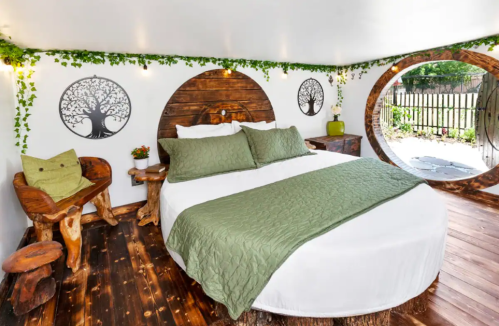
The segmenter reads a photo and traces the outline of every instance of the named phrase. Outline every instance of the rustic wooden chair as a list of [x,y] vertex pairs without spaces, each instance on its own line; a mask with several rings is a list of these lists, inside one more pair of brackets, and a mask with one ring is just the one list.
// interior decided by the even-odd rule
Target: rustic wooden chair
[[75,272],[79,269],[81,258],[81,226],[80,222],[83,205],[90,201],[96,206],[98,215],[108,223],[113,226],[118,223],[112,212],[108,188],[112,181],[112,168],[104,159],[92,157],[80,157],[79,159],[82,169],[82,175],[95,184],[84,189],[70,197],[56,202],[46,193],[36,188],[28,186],[23,171],[15,174],[13,183],[20,202],[28,217],[33,221],[37,238],[37,241],[51,241],[53,224],[59,222],[61,232],[68,251],[67,266]]

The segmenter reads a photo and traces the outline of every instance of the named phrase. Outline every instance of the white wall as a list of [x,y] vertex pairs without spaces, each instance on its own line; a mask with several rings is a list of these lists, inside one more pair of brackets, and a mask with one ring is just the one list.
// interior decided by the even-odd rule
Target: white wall
[[[22,170],[19,155],[19,150],[15,145],[15,135],[13,130],[15,111],[15,100],[13,86],[12,73],[8,72],[0,71],[0,173],[0,263],[4,261],[11,253],[15,251],[27,226],[27,222],[23,211],[15,194],[12,183],[14,174]],[[0,280],[4,273],[0,269]]]
[[[343,88],[343,93],[344,97],[342,117],[345,122],[348,133],[358,134],[364,136],[362,140],[362,156],[377,158],[376,154],[372,148],[367,138],[364,125],[364,117],[367,99],[370,93],[372,88],[381,75],[392,66],[388,65],[383,67],[374,67],[364,74],[360,80],[358,78],[359,71],[356,71],[356,76],[354,80],[351,80],[351,76],[349,71],[347,84]],[[490,53],[484,46],[472,51],[474,51],[486,54],[499,60],[499,47]],[[486,191],[499,194],[499,185],[487,189]]]
[[[142,69],[136,66],[85,65],[81,68],[63,67],[53,61],[52,57],[43,57],[37,65],[34,80],[37,88],[35,104],[29,122],[31,126],[28,155],[43,158],[48,158],[74,147],[79,156],[93,156],[105,158],[113,168],[113,183],[110,189],[112,205],[118,206],[146,199],[146,186],[132,187],[127,171],[134,165],[130,153],[133,148],[142,145],[151,146],[150,164],[159,162],[156,144],[156,137],[159,120],[164,107],[171,96],[184,82],[205,71],[220,68],[215,66],[198,67],[190,68],[181,63],[171,67],[161,66],[154,64],[149,65],[148,74],[143,76]],[[72,83],[79,79],[95,75],[108,78],[123,86],[129,96],[132,106],[131,118],[123,130],[110,138],[99,140],[92,140],[79,137],[66,128],[59,116],[58,105],[63,91]],[[259,83],[269,98],[273,106],[278,127],[296,125],[304,137],[325,135],[326,122],[331,118],[329,107],[336,102],[336,88],[329,85],[326,73],[290,72],[286,80],[281,78],[282,71],[272,70],[270,81],[266,81],[262,73],[249,69],[239,69]],[[305,116],[300,110],[297,103],[297,92],[300,85],[304,80],[311,77],[316,78],[321,84],[325,93],[325,102],[320,112],[314,117]],[[85,212],[96,210],[90,203],[85,208]]]

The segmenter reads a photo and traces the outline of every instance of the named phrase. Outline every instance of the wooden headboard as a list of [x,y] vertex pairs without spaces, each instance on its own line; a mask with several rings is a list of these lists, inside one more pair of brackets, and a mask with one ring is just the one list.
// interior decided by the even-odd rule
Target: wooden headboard
[[[265,121],[269,122],[276,121],[272,106],[267,96],[260,86],[251,78],[239,72],[233,71],[230,75],[224,68],[205,72],[185,82],[172,96],[166,105],[161,116],[158,128],[157,139],[166,138],[177,138],[175,125],[190,126],[200,124],[216,124],[229,122],[233,120],[251,122]],[[158,143],[158,151],[161,163],[169,164],[169,156]]]

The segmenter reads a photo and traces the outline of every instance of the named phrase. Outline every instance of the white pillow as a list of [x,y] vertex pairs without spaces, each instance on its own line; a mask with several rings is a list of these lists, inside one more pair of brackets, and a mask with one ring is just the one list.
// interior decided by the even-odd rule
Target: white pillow
[[265,121],[257,122],[241,122],[233,120],[232,123],[233,128],[235,133],[236,133],[243,129],[241,129],[240,125],[246,126],[250,128],[260,130],[264,130],[275,129],[276,127],[276,123],[275,121],[267,123]]
[[212,125],[208,125],[204,124],[191,126],[189,127],[185,127],[180,125],[176,125],[177,135],[178,133],[178,138],[203,138],[210,137],[225,136],[234,134],[233,128],[230,123],[221,123],[223,124]]

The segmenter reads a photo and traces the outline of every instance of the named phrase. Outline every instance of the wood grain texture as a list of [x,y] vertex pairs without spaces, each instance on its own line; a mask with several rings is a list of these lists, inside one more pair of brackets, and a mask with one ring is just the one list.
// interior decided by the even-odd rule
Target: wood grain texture
[[[452,60],[459,61],[474,65],[484,69],[499,79],[499,60],[493,58],[487,55],[467,50],[461,50],[457,52],[452,52],[448,50],[438,52],[432,51],[428,51],[426,55],[411,57],[406,58],[397,63],[400,72],[395,72],[389,69],[380,77],[373,87],[367,99],[365,114],[365,126],[366,132],[369,142],[380,159],[386,162],[399,167],[423,178],[427,178],[424,172],[411,167],[396,156],[386,142],[382,133],[380,122],[380,112],[382,105],[382,101],[392,82],[408,71],[415,65],[431,61]],[[428,179],[430,185],[435,188],[443,189],[457,193],[466,193],[477,194],[477,190],[488,188],[499,183],[499,164],[490,170],[479,175],[465,179],[445,181],[441,181]]]
[[[262,88],[251,78],[235,70],[229,75],[224,68],[205,72],[185,82],[172,96],[167,103],[159,121],[157,138],[177,138],[175,125],[190,126],[200,124],[216,124],[229,122],[233,120],[253,122],[265,121],[270,122],[275,120],[274,114],[271,103]],[[169,164],[169,156],[158,143],[158,151],[161,163]]]
[[58,259],[62,254],[62,246],[60,243],[53,241],[47,241],[43,242],[38,242],[27,246],[20,249],[11,255],[3,262],[2,267],[3,270],[8,273],[20,273],[30,271],[42,266],[50,263]]
[[80,221],[81,217],[82,207],[74,207],[72,210],[68,211],[68,216],[60,222],[60,230],[64,240],[66,246],[68,251],[67,262],[67,266],[75,272],[79,269],[80,265],[81,257],[81,248],[82,244],[81,237],[81,225]]
[[361,151],[361,142],[362,136],[346,134],[342,136],[324,136],[312,138],[308,138],[305,140],[317,148],[315,149],[323,150],[356,156],[360,157]]
[[[118,219],[120,216],[125,215],[131,212],[134,212],[141,207],[147,202],[145,201],[140,201],[138,202],[137,202],[112,208],[112,212],[114,216]],[[102,218],[96,213],[98,212],[92,212],[94,213],[89,213],[82,215],[81,222],[82,225],[95,222],[102,220]]]
[[52,273],[52,269],[49,263],[36,269],[20,274],[20,275],[14,287],[10,301],[13,307],[14,314],[18,316],[25,314],[48,301],[52,298],[55,293],[56,286],[55,285],[55,281],[52,279],[42,282],[45,279],[49,277]]
[[96,206],[97,210],[97,215],[99,216],[109,224],[113,226],[117,225],[118,223],[113,213],[108,188],[107,188],[101,192],[96,196],[89,201]]
[[[58,285],[55,296],[47,303],[23,316],[15,316],[8,298],[12,292],[15,280],[14,274],[7,274],[1,289],[6,293],[5,298],[0,304],[0,326],[35,325],[166,325],[215,325],[219,320],[214,310],[214,302],[205,295],[198,283],[188,277],[175,263],[167,252],[160,229],[151,224],[139,227],[133,211],[119,218],[120,224],[114,228],[102,221],[86,224],[83,229],[82,266],[76,275],[64,266],[65,255],[53,263],[54,277]],[[447,204],[449,215],[449,238],[443,266],[438,280],[431,285],[428,300],[427,311],[415,314],[392,311],[389,316],[389,326],[497,325],[499,310],[499,277],[497,271],[499,260],[499,239],[496,234],[499,227],[499,205],[486,205],[478,201],[456,196],[447,192],[437,191]],[[54,240],[62,241],[61,234],[54,231]]]

